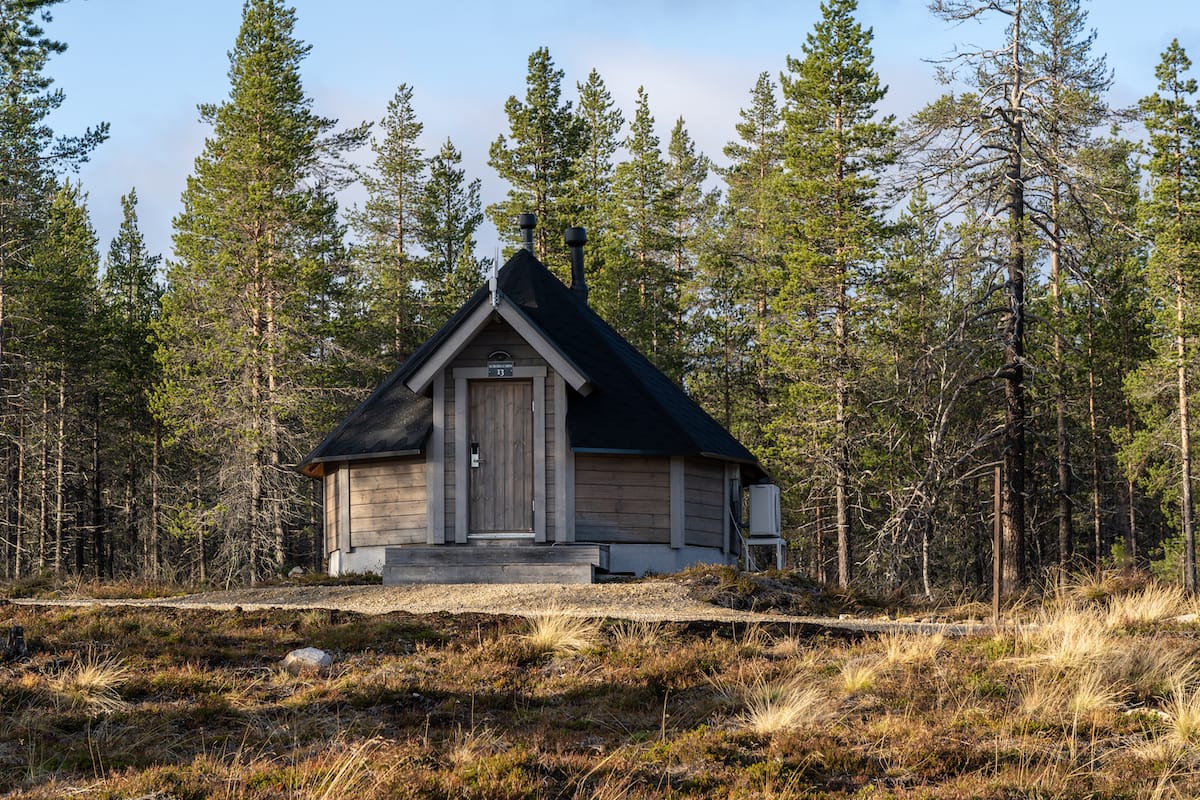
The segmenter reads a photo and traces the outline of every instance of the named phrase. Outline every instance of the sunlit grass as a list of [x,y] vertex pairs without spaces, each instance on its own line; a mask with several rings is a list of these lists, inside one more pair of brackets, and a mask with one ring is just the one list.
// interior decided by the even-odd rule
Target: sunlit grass
[[595,647],[600,638],[600,623],[594,620],[567,614],[556,608],[528,617],[529,630],[521,639],[536,653],[566,654],[585,650]]
[[788,679],[769,681],[759,679],[741,689],[741,699],[745,709],[741,721],[748,728],[759,734],[769,734],[806,725],[816,725],[829,718],[831,711],[828,700],[823,692],[809,680],[798,677]]
[[883,648],[883,659],[890,664],[906,664],[923,663],[933,660],[945,644],[946,638],[941,632],[931,634],[897,631],[881,634],[879,640]]
[[1173,689],[1163,708],[1167,725],[1167,739],[1180,747],[1193,747],[1200,746],[1200,687],[1177,684]]
[[1183,615],[1191,606],[1186,592],[1180,586],[1157,583],[1152,583],[1139,590],[1128,594],[1115,595],[1108,599],[1105,617],[1106,626],[1111,629],[1116,629],[1153,623]]
[[840,676],[842,689],[845,693],[853,695],[870,690],[874,685],[879,673],[879,663],[858,660],[845,663],[840,670]]
[[89,653],[74,662],[61,673],[50,680],[49,685],[57,701],[71,708],[85,710],[92,713],[111,713],[125,708],[126,704],[120,696],[119,689],[131,677],[131,670],[119,659],[102,657],[94,653]]
[[1104,677],[1098,670],[1088,670],[1081,674],[1071,689],[1067,703],[1067,710],[1077,718],[1093,718],[1100,713],[1111,710],[1115,707],[1119,698],[1119,693]]

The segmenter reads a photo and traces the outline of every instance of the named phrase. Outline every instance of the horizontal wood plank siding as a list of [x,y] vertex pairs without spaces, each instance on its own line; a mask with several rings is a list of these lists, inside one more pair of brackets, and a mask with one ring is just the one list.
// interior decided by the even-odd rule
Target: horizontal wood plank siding
[[685,466],[685,492],[686,516],[685,540],[688,545],[722,548],[724,544],[724,462],[706,459],[687,459]]
[[581,453],[575,455],[575,495],[576,541],[627,543],[670,543],[670,481],[669,458],[626,456],[611,456]]
[[351,477],[351,517],[352,540],[354,547],[364,547],[403,544],[424,544],[427,538],[426,475],[424,458],[383,461],[369,464],[352,464],[349,469]]

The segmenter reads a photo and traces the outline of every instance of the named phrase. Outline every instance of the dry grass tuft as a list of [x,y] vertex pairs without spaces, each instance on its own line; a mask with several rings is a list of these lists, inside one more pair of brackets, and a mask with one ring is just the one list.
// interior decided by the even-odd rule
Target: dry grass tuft
[[1102,662],[1109,657],[1113,649],[1113,644],[1103,620],[1086,609],[1071,606],[1061,609],[1040,612],[1033,628],[1022,632],[1021,643],[1027,654],[1017,659],[1018,663],[1028,666],[1043,667],[1058,671],[1084,668]]
[[523,635],[522,639],[531,649],[540,654],[564,654],[578,652],[595,647],[600,638],[600,623],[595,620],[570,615],[558,609],[552,609],[546,612],[534,615],[528,618],[529,632]]
[[630,621],[623,620],[616,623],[612,626],[609,632],[614,644],[618,649],[627,650],[646,648],[657,648],[672,643],[676,638],[675,631],[662,622]]
[[1077,718],[1094,718],[1101,713],[1112,710],[1116,705],[1119,698],[1119,692],[1106,681],[1103,675],[1097,670],[1089,670],[1082,674],[1074,686],[1067,703],[1068,710]]
[[760,734],[768,734],[809,725],[817,725],[831,716],[831,710],[827,699],[820,689],[800,677],[778,681],[766,681],[760,678],[740,690],[742,704],[746,710],[741,719],[743,725]]
[[928,634],[894,631],[881,635],[879,640],[884,650],[884,660],[890,664],[911,664],[932,661],[945,644],[945,636],[941,633]]
[[851,695],[869,691],[873,686],[879,672],[879,666],[878,662],[849,661],[842,666],[840,674],[843,691]]
[[1105,621],[1108,628],[1117,629],[1154,623],[1179,616],[1187,612],[1190,606],[1188,596],[1180,586],[1152,583],[1135,592],[1111,597],[1108,601]]
[[471,766],[482,759],[506,751],[509,746],[502,736],[486,727],[473,727],[466,731],[460,726],[447,748],[447,756],[451,764],[457,767]]
[[1200,687],[1188,687],[1179,683],[1173,689],[1164,709],[1167,725],[1167,737],[1168,741],[1181,747],[1193,748],[1200,745]]
[[791,659],[799,658],[807,653],[805,643],[800,637],[792,636],[780,636],[774,638],[767,652],[771,656],[776,658]]
[[332,800],[336,799],[373,796],[386,780],[388,775],[378,775],[371,767],[372,756],[379,750],[381,740],[371,739],[356,745],[338,747],[326,757],[327,763],[310,776],[299,788],[296,797],[305,800]]
[[128,706],[121,698],[118,690],[131,676],[130,670],[120,659],[104,658],[90,652],[86,657],[79,658],[61,673],[50,681],[50,687],[57,702],[71,708],[85,710],[91,713],[108,714],[124,709]]
[[1133,641],[1115,649],[1101,667],[1110,682],[1124,687],[1128,695],[1135,699],[1143,700],[1169,696],[1174,686],[1191,684],[1198,678],[1194,661],[1184,654],[1170,648],[1145,646],[1144,643]]
[[1041,720],[1056,718],[1067,705],[1067,699],[1064,688],[1060,682],[1036,677],[1027,682],[1021,690],[1019,709],[1022,714],[1032,719]]

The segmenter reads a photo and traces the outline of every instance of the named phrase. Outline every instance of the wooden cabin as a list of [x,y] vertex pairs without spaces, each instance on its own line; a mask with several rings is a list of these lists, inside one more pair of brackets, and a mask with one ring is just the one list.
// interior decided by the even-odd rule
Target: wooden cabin
[[732,563],[739,548],[730,510],[742,487],[765,476],[754,456],[587,306],[580,243],[575,245],[575,288],[568,288],[523,248],[300,463],[302,472],[323,482],[325,551],[329,573],[381,571],[385,582],[589,582],[597,569],[617,573],[671,572],[698,563]]

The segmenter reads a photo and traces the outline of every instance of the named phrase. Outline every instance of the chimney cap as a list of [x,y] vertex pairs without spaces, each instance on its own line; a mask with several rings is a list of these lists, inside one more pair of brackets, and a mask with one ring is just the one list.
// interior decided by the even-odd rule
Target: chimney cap
[[530,213],[522,213],[518,215],[518,225],[521,230],[530,230],[535,228],[537,220],[536,214]]
[[587,237],[585,228],[581,227],[568,227],[564,233],[564,239],[566,244],[571,247],[581,246],[587,243]]

